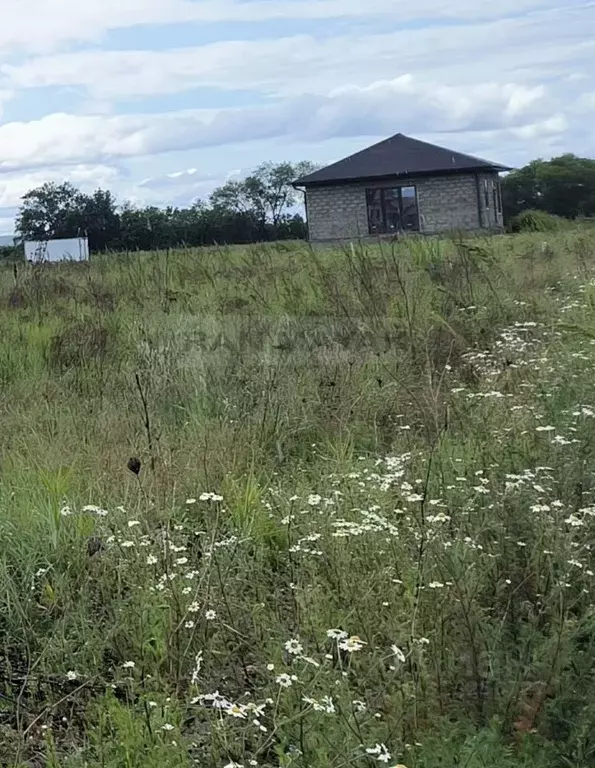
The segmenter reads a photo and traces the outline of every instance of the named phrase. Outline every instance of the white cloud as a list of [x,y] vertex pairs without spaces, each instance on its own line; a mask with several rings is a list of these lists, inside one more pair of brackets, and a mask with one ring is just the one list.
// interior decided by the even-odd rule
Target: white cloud
[[6,237],[13,232],[14,228],[14,219],[11,217],[0,217],[0,237],[3,237],[3,240],[0,245],[12,245],[12,242]]
[[568,127],[568,121],[564,115],[558,114],[546,119],[535,123],[531,123],[511,129],[512,134],[524,139],[534,139],[549,135],[558,135],[564,132]]
[[181,92],[192,88],[207,87],[228,90],[256,90],[275,96],[297,95],[304,92],[324,94],[346,82],[363,86],[378,78],[378,72],[390,79],[408,72],[441,79],[445,82],[463,84],[494,79],[534,82],[550,76],[564,74],[575,77],[592,70],[595,59],[595,13],[585,15],[583,7],[536,12],[527,19],[504,19],[440,27],[405,29],[379,34],[346,33],[323,40],[310,35],[296,35],[277,39],[225,40],[201,46],[158,51],[138,50],[95,50],[33,58],[17,66],[4,66],[1,70],[7,88],[22,88],[52,86],[85,87],[93,99],[105,100]]
[[106,117],[90,115],[53,114],[29,123],[11,123],[0,126],[1,168],[7,170],[73,163],[105,163],[121,158],[149,155],[178,150],[217,146],[259,139],[290,138],[294,140],[322,141],[338,136],[364,136],[388,134],[396,132],[469,131],[522,127],[553,116],[555,105],[543,87],[532,88],[515,84],[483,83],[470,88],[444,86],[408,75],[389,81],[380,81],[365,87],[349,86],[336,90],[327,96],[307,95],[260,107],[219,110],[190,110],[158,115],[133,115]]
[[62,183],[67,180],[85,192],[91,192],[100,187],[115,190],[121,201],[128,200],[140,205],[162,205],[171,204],[186,205],[198,198],[206,199],[215,188],[241,173],[237,170],[219,174],[211,173],[204,174],[193,168],[173,172],[135,182],[122,173],[118,167],[105,165],[76,165],[74,166],[57,166],[46,169],[23,172],[13,172],[0,174],[0,215],[0,230],[0,234],[13,229],[13,219],[7,215],[13,213],[20,207],[22,198],[27,192],[48,182]]
[[198,199],[206,200],[215,188],[225,183],[230,174],[201,173],[196,167],[143,179],[139,184],[126,186],[122,191],[125,198],[139,205],[153,205],[162,206],[168,204],[181,207],[186,206]]
[[213,187],[220,181],[220,177],[215,174],[201,174],[195,167],[181,171],[177,171],[154,177],[150,177],[139,182],[136,188],[150,194],[153,190],[158,190],[159,195],[165,193],[176,194],[181,190],[187,191],[190,190],[200,190]]
[[90,191],[99,187],[108,188],[122,178],[119,170],[115,167],[103,165],[74,165],[76,166],[56,167],[36,171],[4,173],[0,174],[0,209],[10,209],[19,207],[23,196],[32,189],[42,185],[47,182],[61,183],[65,181],[70,181],[83,190]]
[[0,123],[4,110],[4,106],[9,100],[13,98],[13,91],[6,89],[0,88]]
[[[501,0],[500,4],[461,0],[224,0],[4,0],[0,28],[0,108],[16,94],[30,107],[34,97],[25,90],[57,86],[81,101],[68,115],[52,91],[34,96],[40,119],[0,123],[0,209],[16,207],[23,192],[46,181],[71,180],[89,190],[100,184],[140,203],[167,204],[205,197],[224,180],[229,166],[251,167],[268,158],[333,160],[376,139],[401,131],[494,160],[514,164],[564,151],[595,152],[595,140],[591,127],[595,114],[592,75],[595,65],[595,5],[577,0]],[[175,47],[175,29],[164,30],[163,40],[171,40],[170,50],[102,50],[107,31],[127,29],[130,42],[139,26],[207,23],[232,21],[237,40],[222,39],[188,48]],[[156,113],[157,103],[148,107],[152,114],[131,114],[133,100],[200,90],[175,102],[200,104],[203,88],[215,89],[224,108]],[[256,95],[251,106],[235,107],[237,90]],[[292,20],[300,21],[299,29],[314,29],[313,34],[294,34]],[[52,98],[54,113],[44,115],[44,99]],[[7,107],[16,116],[22,101],[17,97]],[[125,100],[128,114],[117,114]],[[318,26],[301,23],[318,19]]]
[[22,49],[30,51],[48,51],[66,43],[101,40],[106,31],[144,25],[156,25],[180,23],[241,22],[256,22],[271,19],[321,19],[371,17],[389,18],[402,23],[412,20],[464,19],[469,20],[501,17],[509,13],[521,14],[543,7],[576,7],[576,3],[571,0],[501,0],[498,4],[486,4],[471,0],[421,0],[417,4],[401,0],[322,0],[87,0],[22,0],[16,2],[4,1],[2,11],[2,23],[0,27],[0,49]]

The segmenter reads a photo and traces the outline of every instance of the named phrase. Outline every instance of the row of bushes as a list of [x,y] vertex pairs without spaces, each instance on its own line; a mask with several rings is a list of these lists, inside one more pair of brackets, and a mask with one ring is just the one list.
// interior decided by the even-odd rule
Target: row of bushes
[[526,210],[515,216],[509,221],[507,227],[509,231],[514,233],[529,232],[550,232],[557,231],[569,227],[569,220],[547,212],[538,210]]
[[21,260],[24,258],[24,249],[22,245],[8,245],[4,246],[0,246],[0,262],[9,262]]
[[[554,232],[567,228],[570,224],[569,220],[540,210],[527,210],[515,216],[508,222],[507,230],[512,233],[525,233]],[[24,259],[24,252],[22,244],[13,246],[0,246],[0,261],[8,262],[20,260]]]

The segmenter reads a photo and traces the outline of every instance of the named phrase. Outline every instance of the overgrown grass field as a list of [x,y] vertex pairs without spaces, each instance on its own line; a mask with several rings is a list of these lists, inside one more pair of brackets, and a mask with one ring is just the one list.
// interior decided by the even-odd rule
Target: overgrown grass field
[[94,257],[89,264],[0,268],[0,765],[78,768],[212,768],[483,767],[578,767],[595,765],[595,232],[579,231],[465,240],[406,240],[396,244],[317,251],[294,245]]

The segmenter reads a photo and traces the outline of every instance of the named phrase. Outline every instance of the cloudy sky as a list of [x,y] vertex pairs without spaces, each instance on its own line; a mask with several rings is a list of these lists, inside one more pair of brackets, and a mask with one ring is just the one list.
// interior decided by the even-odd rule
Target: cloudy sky
[[140,203],[184,205],[265,160],[307,160],[328,163],[398,131],[513,166],[566,151],[595,156],[595,3],[573,0],[279,0],[3,0],[0,15],[0,232],[11,232],[14,213],[24,192],[48,180],[70,180],[88,191],[100,185]]

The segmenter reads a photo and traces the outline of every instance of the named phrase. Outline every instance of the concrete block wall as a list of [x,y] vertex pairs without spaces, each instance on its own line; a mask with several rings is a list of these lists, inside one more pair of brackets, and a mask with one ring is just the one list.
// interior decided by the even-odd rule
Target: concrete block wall
[[[358,182],[342,185],[307,188],[306,197],[309,230],[311,242],[336,241],[369,238],[366,196],[366,189],[372,187],[416,186],[420,219],[420,231],[425,234],[433,234],[455,229],[476,230],[484,229],[497,230],[503,227],[503,218],[494,207],[493,185],[498,183],[498,174],[483,174],[479,176],[480,191],[479,210],[478,205],[477,183],[475,173],[439,177],[421,177],[417,179],[376,182]],[[485,207],[484,178],[488,184],[489,207]]]
[[311,241],[326,241],[359,239],[369,236],[366,196],[366,187],[359,184],[349,184],[310,188],[306,190],[306,200],[309,235]]
[[450,177],[423,178],[415,185],[417,189],[421,232],[430,234],[459,228],[467,230],[480,229],[478,210],[476,181],[474,175],[458,175]]

